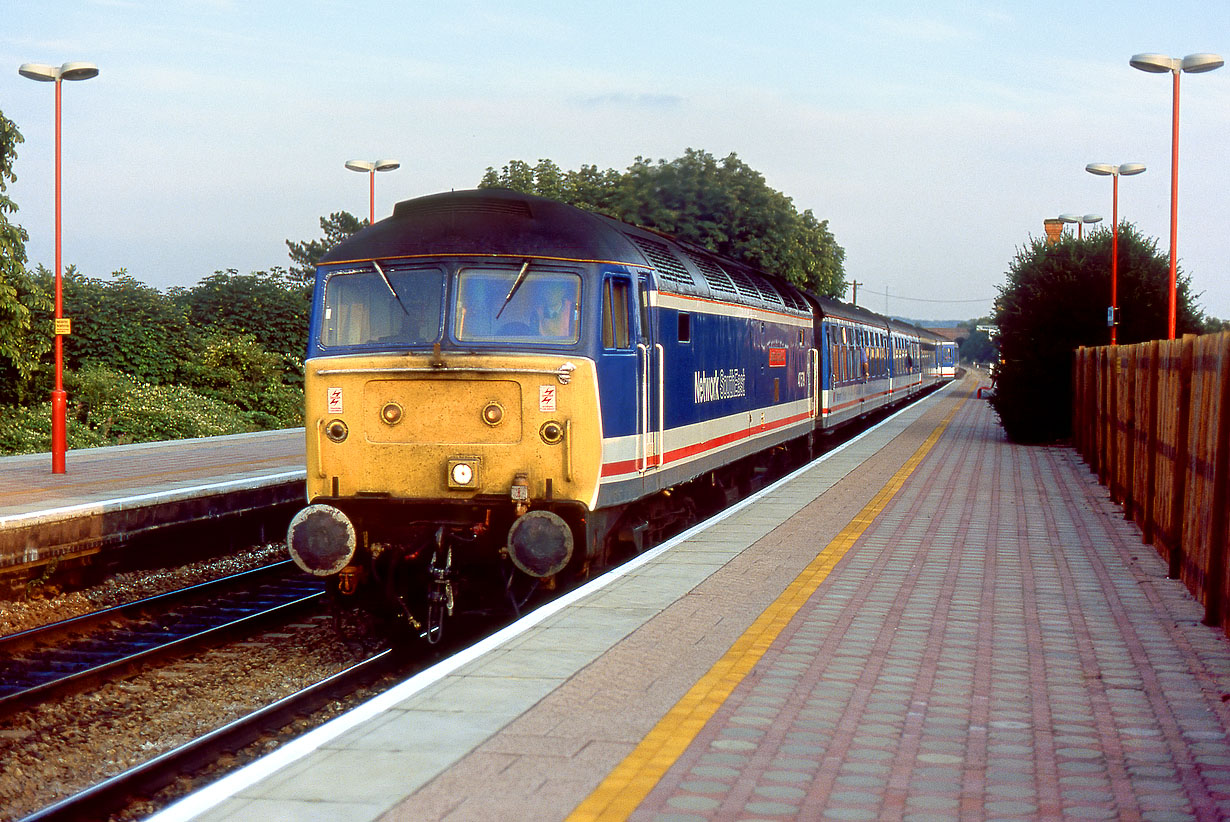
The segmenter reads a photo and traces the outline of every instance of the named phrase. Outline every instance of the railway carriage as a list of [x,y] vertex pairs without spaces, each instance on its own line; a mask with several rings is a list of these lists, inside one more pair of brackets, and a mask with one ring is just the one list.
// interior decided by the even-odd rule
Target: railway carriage
[[951,340],[937,340],[938,380],[945,381],[955,379],[958,360],[958,344]]
[[921,389],[924,332],[833,301],[807,296],[789,283],[686,243],[550,200],[499,189],[433,195],[398,204],[392,215],[337,246],[318,265],[305,378],[308,506],[293,519],[288,533],[289,552],[303,570],[328,578],[339,596],[388,613],[433,642],[459,600],[467,609],[518,606],[533,588],[564,574],[579,576],[733,498],[771,464],[805,459],[815,434]]

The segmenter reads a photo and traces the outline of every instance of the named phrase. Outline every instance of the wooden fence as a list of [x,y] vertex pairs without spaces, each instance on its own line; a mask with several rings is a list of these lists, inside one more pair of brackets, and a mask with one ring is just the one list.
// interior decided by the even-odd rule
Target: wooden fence
[[1206,609],[1205,622],[1230,632],[1229,583],[1227,568],[1228,482],[1230,478],[1230,333],[1130,345],[1078,349],[1074,369],[1073,437],[1075,447],[1123,509],[1125,517],[1138,523],[1145,542],[1152,543],[1169,565],[1171,577],[1181,579]]

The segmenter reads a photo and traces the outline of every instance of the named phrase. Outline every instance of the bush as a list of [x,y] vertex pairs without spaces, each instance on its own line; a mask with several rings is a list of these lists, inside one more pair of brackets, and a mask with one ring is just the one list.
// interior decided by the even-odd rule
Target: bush
[[[294,427],[302,424],[303,395],[301,390],[303,365],[300,359],[265,351],[251,335],[218,335],[203,338],[195,354],[183,363],[180,382],[202,395],[233,405],[246,413],[256,426],[262,429]],[[297,377],[299,386],[289,385],[285,380]]]
[[[120,374],[99,367],[67,374],[67,389],[69,397],[67,444],[70,449],[243,433],[261,429],[250,415],[230,404],[179,386],[160,386],[136,382]],[[49,401],[35,406],[8,406],[0,409],[0,453],[11,454],[47,452],[51,450],[51,410]]]
[[[1111,233],[1102,229],[1081,240],[1065,237],[1051,245],[1037,238],[1015,256],[996,302],[997,342],[1001,359],[992,403],[1010,440],[1026,443],[1050,442],[1071,436],[1072,370],[1076,348],[1109,344],[1106,310],[1110,296]],[[1121,317],[1117,343],[1128,344],[1166,337],[1169,270],[1168,256],[1158,253],[1155,240],[1145,238],[1130,224],[1119,225],[1118,301]],[[1178,334],[1200,331],[1200,313],[1192,306],[1187,275],[1178,277]]]

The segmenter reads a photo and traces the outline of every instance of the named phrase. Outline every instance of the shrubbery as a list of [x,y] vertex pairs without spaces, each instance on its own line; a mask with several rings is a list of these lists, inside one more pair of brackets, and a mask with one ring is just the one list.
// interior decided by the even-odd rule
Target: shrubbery
[[[303,350],[310,302],[303,285],[290,282],[282,273],[245,275],[217,274],[191,289],[177,289],[165,295],[138,282],[121,270],[108,280],[85,277],[71,268],[65,273],[65,314],[73,319],[73,333],[65,343],[65,381],[69,404],[68,448],[229,434],[302,425]],[[0,358],[0,377],[9,379],[0,395],[0,455],[50,451],[50,401],[53,372],[49,346],[44,346],[20,373]],[[51,324],[51,302],[32,301],[31,328],[48,328]],[[40,292],[50,290],[52,273],[41,267],[28,279]]]
[[[1101,346],[1110,343],[1106,316],[1110,298],[1111,232],[1102,229],[1081,240],[1067,236],[1052,245],[1038,238],[1016,254],[996,303],[997,342],[1000,355],[993,406],[1009,439],[1025,443],[1050,442],[1068,437],[1071,433],[1072,369],[1076,349],[1081,346]],[[1144,237],[1130,224],[1119,224],[1118,304],[1120,308],[1119,345],[1167,337],[1169,258],[1158,252],[1156,241]],[[1178,281],[1178,334],[1193,333],[1201,330],[1200,314],[1192,305],[1187,276],[1180,274]]]
[[[263,429],[255,414],[245,412],[230,403],[202,395],[184,386],[141,383],[115,372],[99,368],[88,368],[69,375],[66,386],[69,396],[68,445],[69,449],[241,433]],[[0,452],[11,454],[50,451],[51,413],[49,401],[37,405],[0,407]]]

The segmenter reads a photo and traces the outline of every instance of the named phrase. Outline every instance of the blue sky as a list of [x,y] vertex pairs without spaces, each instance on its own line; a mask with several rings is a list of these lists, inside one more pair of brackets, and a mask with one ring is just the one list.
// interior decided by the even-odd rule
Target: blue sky
[[[24,134],[9,195],[18,203],[32,263],[52,264],[52,89],[17,75],[22,62],[94,61],[102,73],[90,81],[64,84],[64,260],[97,277],[121,268],[156,288],[191,285],[218,269],[258,270],[288,263],[284,241],[318,238],[320,216],[340,210],[367,216],[367,177],[343,169],[345,159],[397,159],[402,168],[377,176],[377,218],[403,198],[475,186],[487,167],[548,157],[567,170],[587,163],[624,170],[638,156],[670,160],[692,146],[720,157],[732,152],[828,225],[847,252],[847,277],[860,281],[860,305],[926,320],[986,315],[1015,252],[1060,212],[1111,214],[1111,181],[1084,172],[1087,162],[1145,162],[1148,172],[1120,182],[1120,215],[1169,248],[1170,79],[1129,68],[1131,54],[1215,52],[1230,57],[1230,5],[1219,0],[1160,2],[725,2],[384,2],[161,0],[7,0],[0,38],[0,109]],[[1230,318],[1230,163],[1230,68],[1182,78],[1179,256],[1209,314]]]

